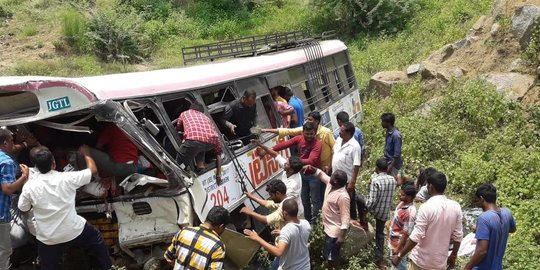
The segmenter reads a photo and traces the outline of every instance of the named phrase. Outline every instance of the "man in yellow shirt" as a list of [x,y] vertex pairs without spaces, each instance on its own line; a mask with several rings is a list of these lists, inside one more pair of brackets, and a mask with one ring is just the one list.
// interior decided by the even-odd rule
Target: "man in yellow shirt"
[[[322,206],[324,187],[319,180],[310,175],[302,175],[302,193],[301,195],[304,208],[304,214],[306,219],[312,223],[317,220],[320,211]],[[315,124],[317,132],[315,137],[321,141],[322,149],[320,159],[320,169],[327,173],[331,170],[332,157],[333,153],[332,151],[335,141],[332,131],[328,128],[320,125],[321,116],[319,112],[315,111],[311,111],[305,121]],[[275,129],[262,129],[262,132],[268,132],[277,134],[281,137],[302,135],[303,131],[303,127],[288,129],[283,128]],[[312,203],[314,207],[310,207]]]

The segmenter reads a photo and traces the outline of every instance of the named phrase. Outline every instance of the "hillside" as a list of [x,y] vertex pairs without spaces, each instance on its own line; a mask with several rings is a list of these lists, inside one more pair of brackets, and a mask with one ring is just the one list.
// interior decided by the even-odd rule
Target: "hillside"
[[[414,177],[420,168],[434,166],[449,176],[448,196],[459,201],[465,209],[473,206],[471,195],[479,184],[492,181],[499,190],[499,203],[513,212],[517,220],[518,232],[511,236],[505,258],[505,269],[537,269],[540,246],[540,194],[540,92],[537,68],[540,64],[540,30],[536,29],[530,44],[524,47],[512,32],[512,18],[518,8],[526,4],[540,7],[540,0],[410,0],[405,8],[396,8],[401,0],[387,0],[382,8],[371,14],[373,21],[363,21],[364,14],[347,6],[334,6],[336,2],[351,3],[355,1],[291,0],[225,0],[221,1],[203,0],[0,0],[0,75],[31,75],[78,76],[177,67],[182,65],[181,47],[250,35],[300,30],[313,34],[329,30],[338,30],[338,35],[349,47],[356,77],[361,88],[364,117],[360,125],[367,143],[367,162],[362,170],[357,190],[365,192],[374,161],[382,154],[383,138],[379,117],[381,113],[391,111],[397,114],[397,125],[404,137],[405,173]],[[369,266],[371,250],[362,250],[360,256],[349,260],[349,269],[364,269]],[[487,82],[500,74],[509,74],[523,79],[524,83],[507,83],[506,76],[499,85]],[[108,40],[118,40],[115,44],[104,42],[104,33],[116,33]],[[415,63],[424,67],[408,75],[408,70]],[[373,79],[381,81],[384,89],[373,87]],[[461,266],[466,259],[460,259]]]

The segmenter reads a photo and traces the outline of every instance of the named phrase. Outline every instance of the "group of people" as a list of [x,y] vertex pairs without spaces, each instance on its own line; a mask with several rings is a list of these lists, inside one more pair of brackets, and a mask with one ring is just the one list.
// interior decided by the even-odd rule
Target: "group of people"
[[[309,239],[312,226],[318,226],[318,216],[322,215],[322,225],[325,235],[324,246],[321,252],[330,269],[340,269],[340,252],[351,224],[365,230],[369,230],[366,217],[369,213],[375,221],[375,246],[373,262],[380,269],[392,268],[413,270],[424,269],[445,269],[454,267],[463,235],[461,206],[444,195],[449,181],[444,174],[431,167],[421,170],[415,183],[409,182],[400,171],[403,165],[401,154],[402,137],[399,131],[394,127],[395,117],[392,113],[381,114],[381,123],[386,132],[384,155],[376,161],[366,196],[356,190],[356,179],[362,163],[361,157],[364,141],[361,131],[350,122],[346,112],[341,112],[336,116],[340,127],[334,132],[320,125],[320,113],[311,111],[300,129],[267,129],[262,131],[293,137],[270,148],[256,140],[251,141],[257,146],[256,152],[259,156],[270,155],[285,171],[281,179],[272,180],[265,186],[271,200],[265,200],[251,193],[246,193],[247,198],[270,210],[270,214],[263,215],[246,206],[239,211],[272,228],[271,234],[276,237],[274,243],[266,241],[253,230],[244,230],[246,237],[255,241],[275,257],[270,269],[310,269]],[[464,269],[501,269],[508,235],[516,230],[516,224],[509,210],[505,208],[499,208],[496,203],[497,193],[493,184],[484,184],[477,188],[475,195],[478,204],[484,211],[478,219],[476,230],[477,247]],[[179,231],[165,256],[168,261],[185,266],[177,269],[216,269],[201,267],[208,264],[223,265],[225,247],[219,240],[220,228],[214,230],[205,248],[200,252],[193,251],[192,236],[182,238],[187,229]],[[223,213],[227,211],[216,206],[209,214],[208,222],[193,230],[206,230],[211,227],[224,226],[226,222],[211,222],[211,214],[217,212]],[[296,154],[287,159],[277,152],[287,148],[295,148],[292,152]],[[385,245],[390,248],[391,262],[385,262]],[[394,208],[394,195],[398,190],[399,201]],[[192,254],[205,254],[205,258],[194,259]],[[415,203],[422,203],[417,211]],[[198,238],[196,246],[204,242]]]

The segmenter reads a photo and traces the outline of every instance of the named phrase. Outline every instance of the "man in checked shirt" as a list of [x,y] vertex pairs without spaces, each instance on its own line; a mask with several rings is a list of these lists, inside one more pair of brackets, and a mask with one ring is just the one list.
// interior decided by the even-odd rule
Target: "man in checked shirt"
[[205,170],[205,154],[207,151],[214,150],[216,157],[216,182],[221,185],[221,161],[220,156],[222,152],[219,136],[212,123],[209,117],[204,114],[204,110],[202,105],[196,102],[193,102],[188,110],[181,113],[178,119],[176,128],[183,131],[183,142],[178,153],[177,159],[178,163],[188,167],[195,157],[196,163],[195,168],[198,170]]
[[384,251],[385,237],[384,233],[385,223],[388,220],[390,211],[392,208],[392,202],[395,189],[397,184],[395,178],[392,176],[387,174],[388,164],[384,158],[381,158],[376,161],[376,166],[375,173],[372,175],[369,190],[369,195],[366,204],[367,209],[374,217],[376,221],[375,239],[376,243],[374,254],[374,262],[379,269],[385,269],[384,262]]

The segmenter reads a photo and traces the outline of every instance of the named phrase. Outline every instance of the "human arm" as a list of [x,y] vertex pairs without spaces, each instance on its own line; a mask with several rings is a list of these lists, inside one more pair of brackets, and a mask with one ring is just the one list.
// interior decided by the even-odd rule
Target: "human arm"
[[164,254],[164,257],[167,262],[171,265],[174,265],[176,258],[176,247],[178,243],[177,242],[177,237],[180,235],[181,231],[180,231],[172,238],[170,246],[167,249]]
[[287,249],[288,248],[288,244],[287,242],[282,240],[278,241],[277,247],[267,242],[258,235],[255,231],[246,229],[245,228],[244,233],[246,237],[258,243],[259,244],[272,255],[277,257],[281,257]]
[[219,270],[223,269],[224,262],[225,258],[225,253],[224,246],[219,246],[211,255],[210,263],[209,268],[209,270]]
[[268,224],[267,220],[267,216],[259,214],[252,209],[247,207],[243,207],[240,211],[240,213],[246,214],[246,215],[251,217],[260,222],[264,224]]
[[178,131],[179,131],[183,130],[184,126],[183,128],[183,121],[181,115],[180,115],[177,120],[176,129]]
[[263,150],[265,154],[268,154],[274,158],[276,158],[278,155],[278,153],[271,148],[263,144],[258,140],[254,140],[256,139],[250,141],[252,142],[252,143]]
[[244,195],[246,195],[247,198],[254,201],[258,204],[266,208],[267,206],[268,201],[258,197],[254,195],[250,192],[245,192]]
[[512,215],[510,223],[510,228],[509,233],[515,233],[517,229],[516,223],[514,218],[513,217]]
[[397,254],[393,255],[391,260],[393,265],[396,266],[398,265],[402,258],[412,250],[417,244],[417,242],[412,241],[409,236],[409,238],[406,241],[405,245],[404,246]]
[[454,268],[455,266],[458,251],[461,244],[461,242],[463,238],[462,218],[462,214],[461,207],[456,202],[457,216],[455,223],[455,228],[453,232],[452,231],[451,239],[453,240],[452,251],[448,258],[447,263],[449,268]]
[[315,171],[314,176],[320,179],[323,183],[328,184],[331,178],[331,177],[326,174],[326,173],[319,169],[317,169],[314,167],[310,165],[305,165],[302,170],[305,173],[311,171]]
[[350,197],[348,196],[344,196],[339,199],[338,204],[340,213],[341,229],[340,234],[335,242],[339,245],[340,245],[344,243],[346,234],[349,227],[350,221]]
[[392,264],[397,265],[405,255],[409,253],[425,236],[429,221],[423,207],[421,207],[417,214],[415,223],[414,228],[410,234],[403,247],[392,258]]
[[28,180],[29,170],[27,166],[23,164],[19,165],[22,173],[19,178],[15,180],[16,168],[15,163],[11,162],[9,163],[5,163],[1,166],[0,170],[0,174],[3,176],[1,184],[1,188],[2,192],[6,195],[11,195],[15,192],[21,189],[24,184]]
[[84,157],[87,169],[89,169],[90,170],[92,175],[98,174],[97,173],[97,167],[94,160],[93,159],[90,154],[90,148],[86,145],[81,145],[79,149],[79,153]]
[[[303,164],[307,164],[315,166],[319,164],[320,162],[320,158],[322,150],[322,145],[320,141],[316,140],[315,140],[314,144],[307,158],[301,158],[301,160]],[[290,141],[294,140],[299,141],[302,139],[300,136],[297,136],[292,139],[288,141]]]
[[32,207],[32,201],[29,194],[23,189],[23,191],[19,197],[17,207],[23,212],[28,212]]
[[388,167],[388,172],[391,172],[393,168],[397,165],[397,159],[398,161],[401,157],[402,140],[401,136],[397,136],[396,134],[392,140],[394,152],[394,154],[390,163]]
[[359,144],[357,148],[356,145],[352,153],[353,163],[353,171],[347,187],[347,189],[350,193],[354,191],[356,182],[361,164],[361,149]]
[[485,257],[487,253],[488,249],[489,241],[487,240],[478,240],[476,244],[476,248],[474,253],[466,265],[465,264],[464,270],[469,270],[473,269],[473,267],[479,264]]
[[367,209],[371,211],[376,205],[379,197],[379,186],[374,179],[372,179],[370,185],[368,197],[368,201],[367,199],[366,204]]
[[276,151],[280,151],[289,148],[294,145],[298,145],[301,138],[300,136],[284,141],[281,142],[272,147],[272,150]]
[[220,155],[217,155],[216,153],[216,184],[221,185],[222,181],[222,175],[221,160]]
[[224,111],[219,118],[219,120],[220,124],[224,127],[227,127],[234,135],[235,133],[235,131],[236,125],[230,122],[229,121],[233,114],[233,110],[230,105],[226,105]]
[[353,167],[353,171],[352,176],[347,186],[348,193],[349,192],[353,192],[355,188],[356,182],[356,181],[358,174],[360,166],[358,165]]

